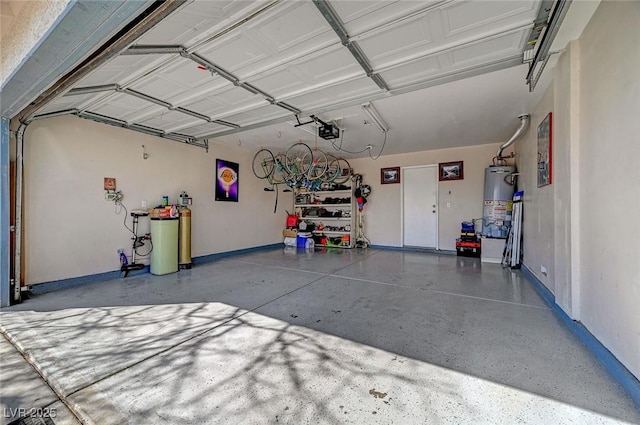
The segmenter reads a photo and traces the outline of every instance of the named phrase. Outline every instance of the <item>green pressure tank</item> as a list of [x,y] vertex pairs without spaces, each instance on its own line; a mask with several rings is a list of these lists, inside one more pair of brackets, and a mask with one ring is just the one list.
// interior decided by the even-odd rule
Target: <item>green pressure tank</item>
[[150,219],[151,233],[151,238],[153,245],[150,261],[150,272],[155,275],[161,275],[178,272],[178,228],[179,221],[178,217],[154,217]]

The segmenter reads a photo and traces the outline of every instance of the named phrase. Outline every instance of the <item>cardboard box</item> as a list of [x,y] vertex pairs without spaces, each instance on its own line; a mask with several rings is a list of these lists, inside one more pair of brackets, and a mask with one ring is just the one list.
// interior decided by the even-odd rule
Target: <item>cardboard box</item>
[[298,233],[297,229],[284,229],[283,232],[283,236],[285,237],[296,238]]

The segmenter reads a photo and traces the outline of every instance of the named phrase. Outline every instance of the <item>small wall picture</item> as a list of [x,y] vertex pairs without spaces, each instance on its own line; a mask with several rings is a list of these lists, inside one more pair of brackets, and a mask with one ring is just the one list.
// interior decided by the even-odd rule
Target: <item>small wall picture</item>
[[464,176],[463,167],[463,161],[455,161],[451,162],[439,163],[439,181],[463,180]]
[[215,197],[215,201],[238,202],[238,186],[239,164],[232,162],[219,159],[216,159],[216,174]]
[[104,177],[104,190],[109,191],[115,191],[116,189],[116,179],[112,177]]
[[381,168],[381,184],[391,184],[400,183],[400,167],[390,167],[386,168]]
[[550,111],[537,128],[537,150],[537,186],[540,187],[552,184],[552,113]]

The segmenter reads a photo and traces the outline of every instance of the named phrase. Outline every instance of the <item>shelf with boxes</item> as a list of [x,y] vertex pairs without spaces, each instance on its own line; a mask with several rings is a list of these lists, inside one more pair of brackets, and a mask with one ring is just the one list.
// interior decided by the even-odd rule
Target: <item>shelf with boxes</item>
[[340,190],[318,191],[296,191],[294,195],[294,210],[299,219],[298,227],[300,232],[306,232],[311,235],[316,246],[338,247],[349,248],[353,247],[355,222],[354,224],[355,209],[352,189],[342,189]]

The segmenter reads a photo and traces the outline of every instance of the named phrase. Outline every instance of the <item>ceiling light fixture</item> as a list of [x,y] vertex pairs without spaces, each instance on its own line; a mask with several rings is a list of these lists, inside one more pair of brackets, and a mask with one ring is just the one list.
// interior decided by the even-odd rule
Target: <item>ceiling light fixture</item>
[[371,119],[380,129],[383,133],[387,133],[389,131],[389,127],[379,113],[372,103],[368,102],[369,103],[362,104],[361,106],[364,111]]

